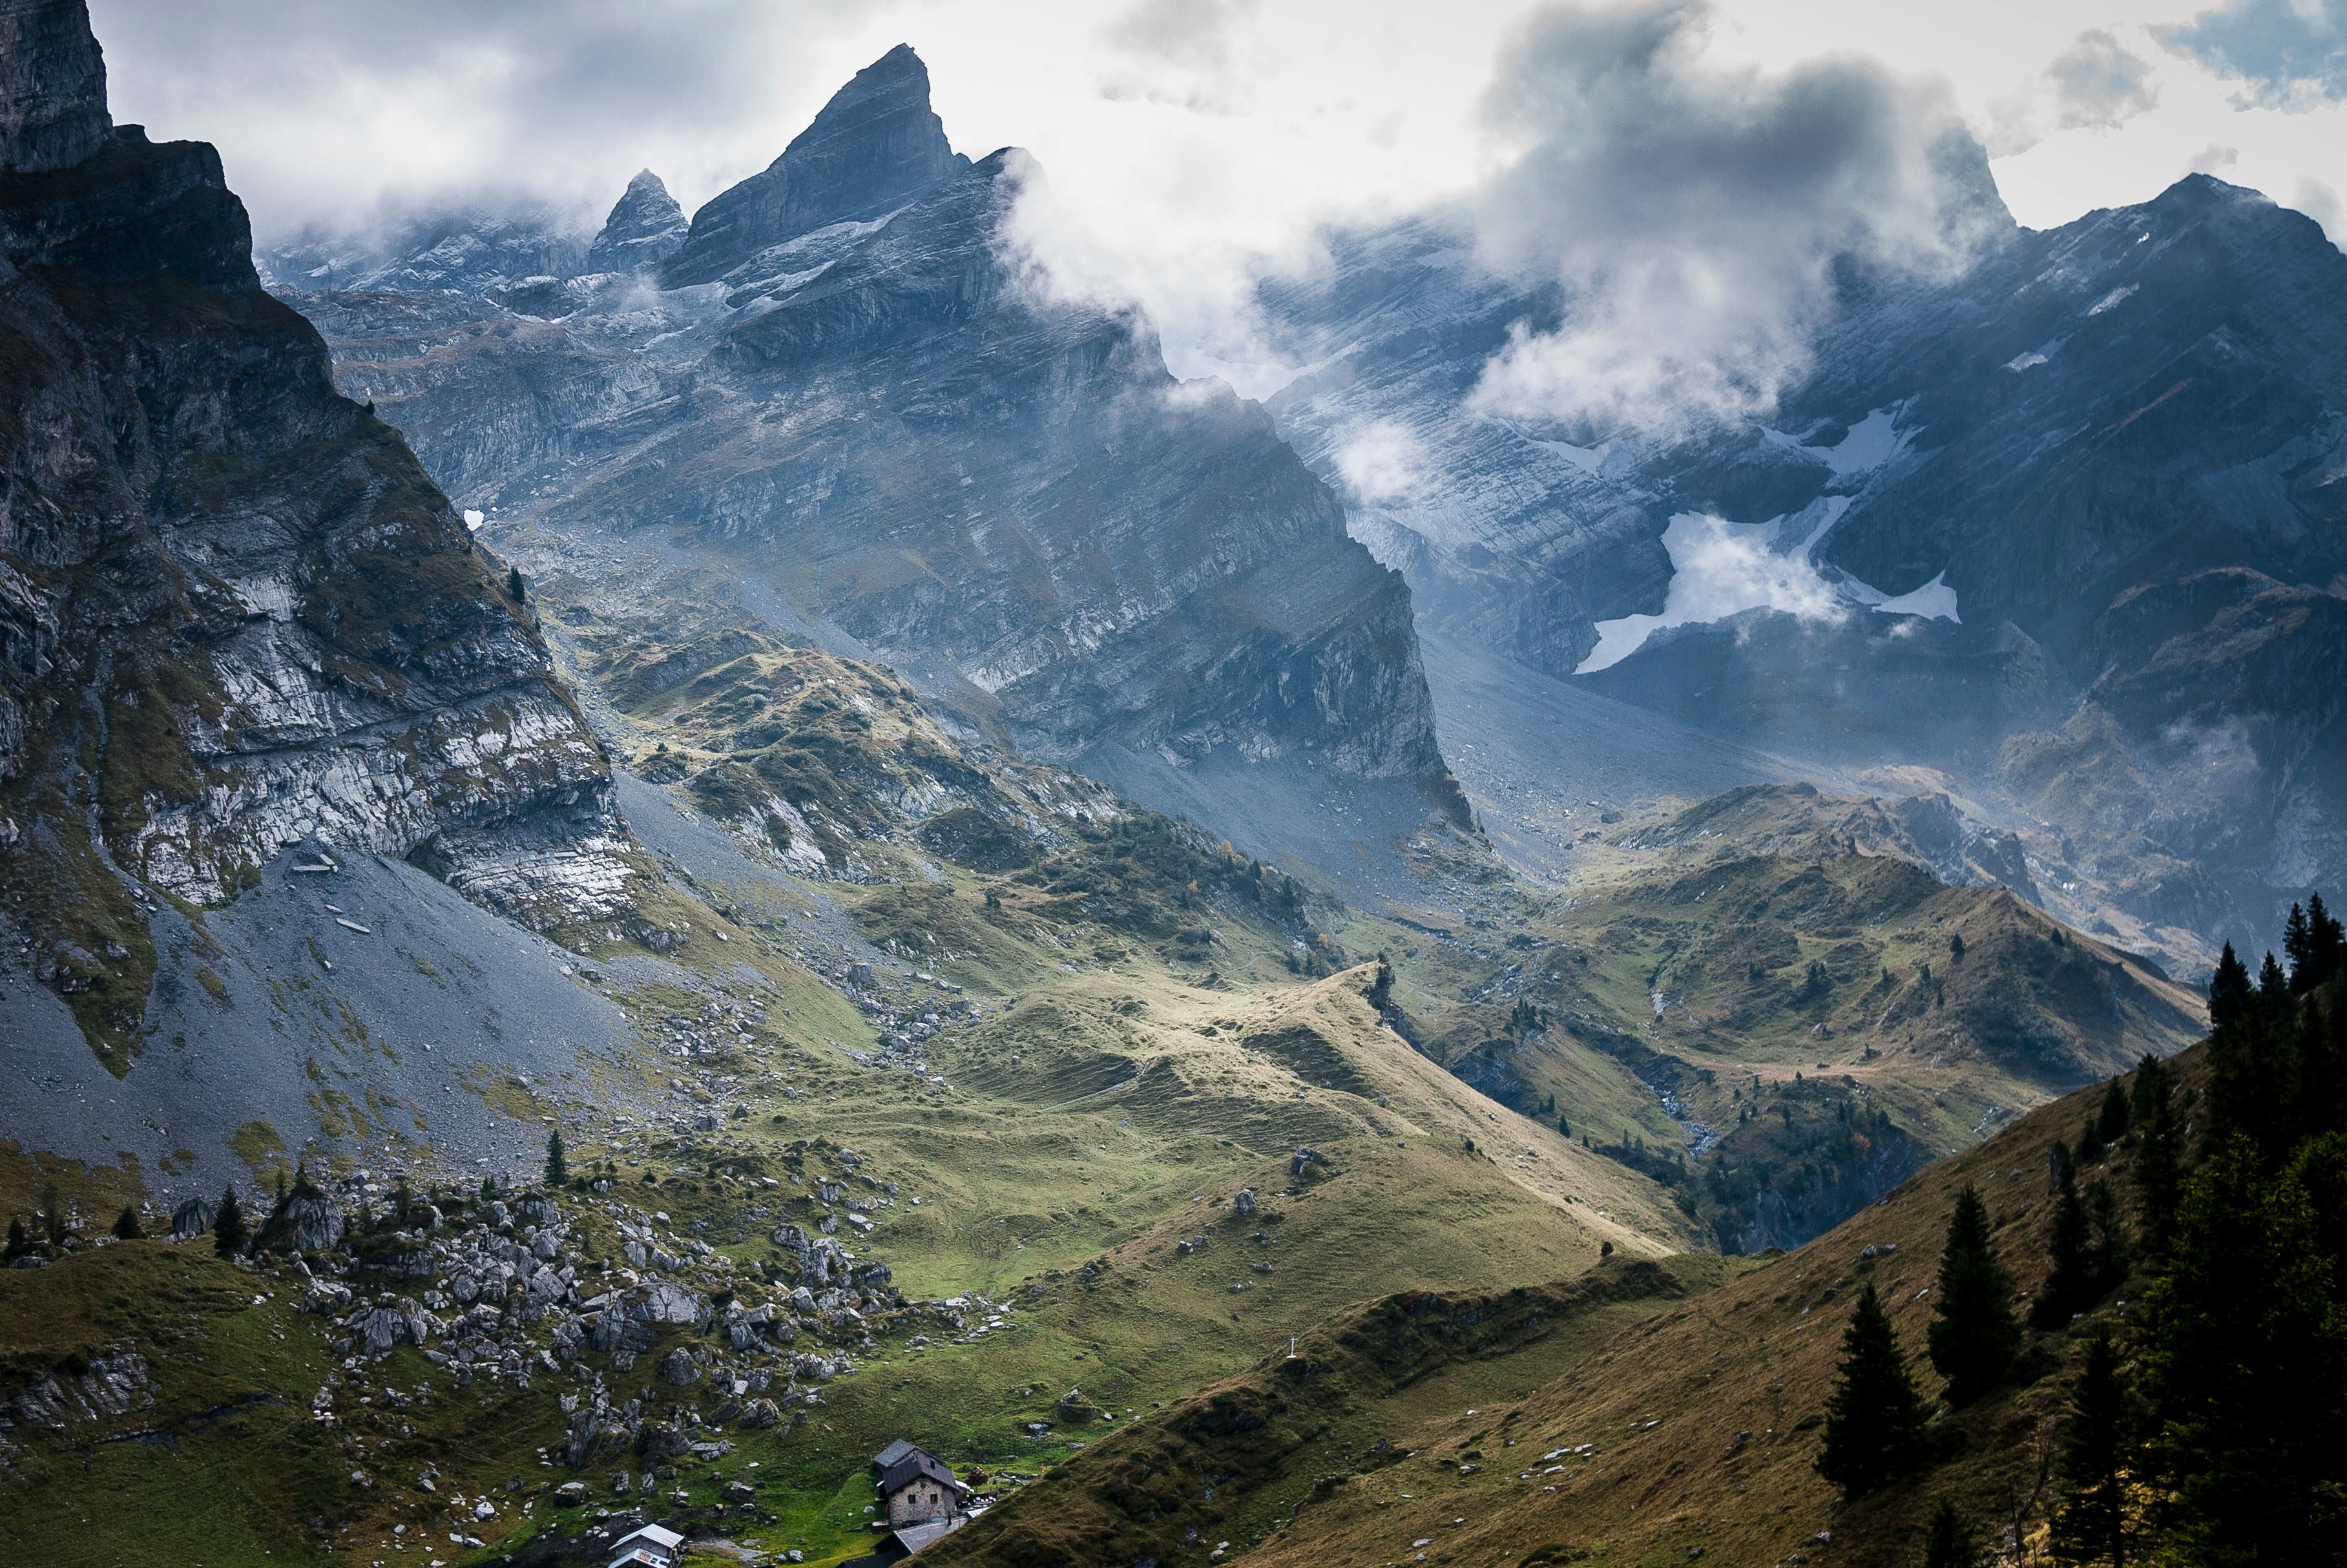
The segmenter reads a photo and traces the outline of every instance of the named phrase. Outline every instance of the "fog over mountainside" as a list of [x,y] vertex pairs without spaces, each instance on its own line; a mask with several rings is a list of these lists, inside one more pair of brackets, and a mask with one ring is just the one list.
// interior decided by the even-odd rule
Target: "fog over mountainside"
[[2338,702],[2323,671],[2340,628],[2340,498],[2347,480],[2347,367],[2335,302],[2347,292],[2347,261],[2302,214],[2198,175],[2147,203],[1996,241],[1952,281],[1847,262],[1809,372],[1768,415],[1674,433],[1540,425],[1481,411],[1475,388],[1512,333],[1570,316],[1554,287],[1527,289],[1481,266],[1463,217],[1338,237],[1328,272],[1266,285],[1265,305],[1305,372],[1269,401],[1285,436],[1351,498],[1353,530],[1410,579],[1424,625],[1469,646],[1818,770],[1926,768],[1996,825],[2034,831],[2042,882],[2092,888],[2066,908],[2187,962],[2231,918],[2265,912],[2335,875],[2342,860]]

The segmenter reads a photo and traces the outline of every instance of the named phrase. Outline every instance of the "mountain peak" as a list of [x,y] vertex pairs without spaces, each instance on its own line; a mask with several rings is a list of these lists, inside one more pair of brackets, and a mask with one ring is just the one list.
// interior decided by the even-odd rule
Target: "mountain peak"
[[769,168],[714,198],[693,217],[690,236],[663,272],[669,287],[712,281],[761,250],[831,223],[872,218],[902,205],[968,165],[950,148],[941,122],[930,107],[928,69],[911,46],[899,44],[839,89],[809,125]]
[[632,178],[589,250],[581,266],[587,273],[630,272],[659,264],[673,255],[683,242],[689,225],[680,206],[653,170],[645,168]]
[[85,0],[0,0],[0,169],[29,173],[66,169],[84,161],[111,137],[103,56],[91,27]]

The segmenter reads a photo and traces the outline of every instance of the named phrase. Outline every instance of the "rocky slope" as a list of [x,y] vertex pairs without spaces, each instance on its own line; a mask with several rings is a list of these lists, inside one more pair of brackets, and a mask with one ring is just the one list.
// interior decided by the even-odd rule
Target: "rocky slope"
[[856,77],[772,168],[706,205],[658,276],[578,275],[457,296],[397,290],[294,296],[334,342],[342,384],[400,425],[449,489],[508,520],[580,531],[653,532],[765,586],[776,630],[814,630],[838,649],[887,660],[962,722],[1045,760],[1079,762],[1138,797],[1214,816],[1213,777],[1293,780],[1291,818],[1326,778],[1367,784],[1394,805],[1395,827],[1463,808],[1438,753],[1405,585],[1346,537],[1342,509],[1254,407],[1216,385],[1177,384],[1137,313],[1039,298],[1003,247],[1001,220],[1033,168],[1013,149],[973,163],[949,151],[917,56],[900,47]]
[[[2311,221],[2248,191],[2195,175],[2152,201],[1993,241],[1962,278],[1921,280],[1848,267],[1811,374],[1768,419],[1685,436],[1512,425],[1473,410],[1475,378],[1512,330],[1553,326],[1563,302],[1481,269],[1465,222],[1435,217],[1336,241],[1330,271],[1267,287],[1265,308],[1304,374],[1269,403],[1284,432],[1332,482],[1348,482],[1354,530],[1409,576],[1423,615],[1457,639],[1733,740],[1832,765],[1920,764],[1943,770],[2000,810],[2072,836],[2064,880],[2106,878],[2112,898],[2144,925],[2206,934],[2239,908],[2298,895],[2347,857],[2334,695],[2310,676],[2338,633],[2339,493],[2347,456],[2347,349],[2333,305],[2347,283],[2347,262]],[[1706,603],[1705,544],[1736,544],[1804,593]],[[1408,479],[1361,455],[1403,454]],[[2082,786],[2051,793],[2036,783],[2057,772]]]
[[250,259],[247,219],[208,145],[149,143],[138,127],[108,127],[101,66],[79,3],[48,3],[1,13],[16,130],[0,182],[0,342],[8,362],[0,417],[0,849],[17,954],[118,1074],[147,1040],[156,917],[227,903],[298,845],[415,859],[486,906],[542,927],[620,910],[629,873],[601,749],[556,682],[533,623],[394,430],[333,390],[326,347],[308,323],[261,288]]

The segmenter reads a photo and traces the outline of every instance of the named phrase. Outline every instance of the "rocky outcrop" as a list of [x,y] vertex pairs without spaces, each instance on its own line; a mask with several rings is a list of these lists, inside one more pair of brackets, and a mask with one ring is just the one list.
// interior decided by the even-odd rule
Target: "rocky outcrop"
[[89,26],[84,0],[0,0],[0,172],[32,174],[70,169],[103,148],[111,131],[102,55]]
[[660,178],[647,168],[633,178],[588,250],[580,267],[588,274],[633,272],[662,263],[682,245],[690,225],[684,214]]
[[[206,905],[230,899],[287,845],[305,839],[428,861],[450,881],[544,923],[618,908],[625,873],[601,750],[556,682],[537,630],[394,429],[333,391],[326,346],[305,321],[258,287],[242,206],[222,183],[217,154],[200,143],[154,144],[127,127],[70,168],[0,175],[0,334],[9,364],[0,394],[0,804],[8,919],[36,944],[106,955],[55,970],[85,1030],[119,1069],[136,1035],[151,961],[145,916],[159,896]],[[18,32],[85,25],[77,4],[11,9]],[[550,837],[573,854],[566,871],[548,871]]]

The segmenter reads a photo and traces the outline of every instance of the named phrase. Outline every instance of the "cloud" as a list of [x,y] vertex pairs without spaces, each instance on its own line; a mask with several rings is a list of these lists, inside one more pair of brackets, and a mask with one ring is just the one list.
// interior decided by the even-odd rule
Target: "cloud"
[[2201,14],[2187,24],[2155,30],[2162,41],[2221,76],[2242,82],[2247,89],[2243,104],[2296,111],[2347,98],[2347,0],[2236,0]]
[[1509,273],[1558,278],[1571,300],[1566,324],[1553,333],[1522,331],[1488,368],[1475,397],[1501,416],[1552,420],[1592,436],[1764,412],[1808,366],[1809,337],[1830,306],[1829,270],[1837,255],[1853,253],[1892,267],[1958,265],[1986,228],[2004,220],[1983,158],[1936,86],[1903,81],[1866,62],[1825,59],[1774,73],[1714,60],[1706,50],[1713,15],[1700,0],[1665,0],[1619,11],[1553,6],[1522,28],[1486,102],[1487,121],[1515,154],[1475,203],[1485,258]]
[[2072,46],[2054,60],[2044,74],[2055,90],[2055,123],[2062,128],[2113,128],[2157,107],[2159,96],[2148,62],[2126,47],[2111,32],[2098,29],[2081,34]]
[[702,197],[769,162],[833,87],[858,65],[860,15],[844,0],[686,0],[654,7],[626,0],[405,0],[398,5],[350,5],[345,0],[91,0],[92,19],[105,50],[117,119],[146,121],[155,136],[210,140],[221,146],[231,185],[246,197],[264,238],[308,224],[363,221],[383,207],[443,208],[474,192],[528,191],[598,221],[635,169],[652,163],[672,186]]
[[1363,506],[1379,506],[1415,498],[1423,487],[1424,447],[1418,436],[1405,426],[1391,421],[1376,421],[1354,434],[1335,459],[1349,498]]

